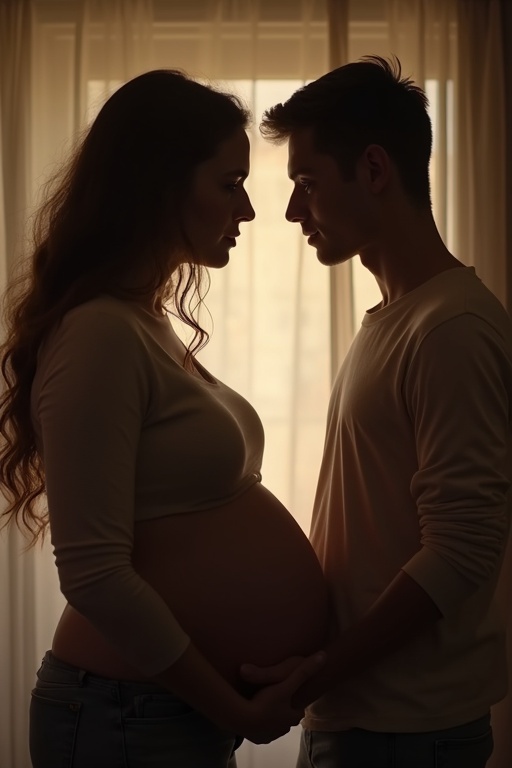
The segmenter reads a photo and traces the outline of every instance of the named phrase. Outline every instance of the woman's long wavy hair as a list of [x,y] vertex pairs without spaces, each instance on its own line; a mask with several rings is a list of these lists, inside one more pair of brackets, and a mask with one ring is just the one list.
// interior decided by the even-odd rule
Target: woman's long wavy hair
[[[194,331],[186,354],[190,357],[208,341],[208,334],[201,327],[194,313],[205,295],[204,280],[207,274],[191,253],[183,259],[183,249],[188,250],[186,237],[181,225],[181,215],[196,167],[214,155],[219,145],[240,127],[247,128],[249,113],[237,97],[198,83],[178,70],[155,70],[141,75],[126,83],[107,100],[69,161],[47,187],[45,199],[35,216],[31,252],[19,277],[10,284],[4,299],[5,340],[0,350],[0,368],[5,382],[0,401],[0,486],[9,503],[2,515],[2,527],[14,519],[33,544],[44,535],[49,520],[45,509],[38,503],[45,491],[44,467],[36,446],[30,406],[31,391],[40,344],[70,309],[104,292],[125,298],[151,291]],[[129,293],[122,280],[140,273],[142,266],[150,278]],[[180,266],[172,272],[178,253]]]

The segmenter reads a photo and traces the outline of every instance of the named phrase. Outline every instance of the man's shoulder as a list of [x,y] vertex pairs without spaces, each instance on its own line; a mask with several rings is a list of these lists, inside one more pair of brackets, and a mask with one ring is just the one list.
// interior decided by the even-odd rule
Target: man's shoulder
[[496,297],[477,276],[473,268],[456,268],[440,274],[423,286],[409,306],[408,321],[417,334],[423,336],[450,321],[455,320],[463,333],[465,324],[472,327],[479,323],[489,326],[501,335],[512,338],[512,321],[503,306]]

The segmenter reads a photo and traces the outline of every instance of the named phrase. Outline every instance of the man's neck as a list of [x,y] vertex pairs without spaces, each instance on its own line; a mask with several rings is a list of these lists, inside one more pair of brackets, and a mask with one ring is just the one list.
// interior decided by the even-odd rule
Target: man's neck
[[435,225],[430,211],[413,213],[400,219],[395,216],[395,226],[387,222],[382,227],[380,236],[360,254],[361,262],[375,276],[383,297],[383,306],[389,304],[438,274],[449,269],[464,266],[447,249]]

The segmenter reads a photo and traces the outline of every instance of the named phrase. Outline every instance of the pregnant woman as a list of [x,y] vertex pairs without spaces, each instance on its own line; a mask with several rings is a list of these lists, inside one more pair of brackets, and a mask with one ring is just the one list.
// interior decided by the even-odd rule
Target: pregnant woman
[[[248,113],[234,96],[204,86],[175,71],[153,71],[129,81],[107,101],[37,215],[33,253],[27,273],[10,295],[2,367],[5,383],[0,412],[0,429],[4,439],[0,461],[0,482],[11,503],[4,518],[28,527],[35,541],[49,523],[62,592],[68,601],[40,670],[31,701],[30,748],[34,768],[140,768],[148,766],[223,768],[235,766],[234,750],[244,736],[256,742],[270,741],[288,730],[303,715],[289,704],[294,692],[322,661],[315,652],[324,645],[329,619],[328,598],[320,567],[307,539],[288,512],[261,483],[263,433],[260,420],[248,402],[205,370],[194,357],[207,338],[192,313],[200,298],[203,267],[224,268],[244,222],[255,216],[243,183],[249,172]],[[237,674],[243,661],[267,666],[292,656],[307,657],[284,683],[251,692]],[[187,349],[175,335],[169,310],[191,326],[195,335]],[[48,515],[38,501],[46,492]]]

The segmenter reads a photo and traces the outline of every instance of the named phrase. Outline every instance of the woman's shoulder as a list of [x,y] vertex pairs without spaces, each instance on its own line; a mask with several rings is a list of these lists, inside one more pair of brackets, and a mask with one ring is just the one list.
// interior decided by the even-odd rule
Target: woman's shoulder
[[107,295],[101,295],[77,305],[66,312],[55,330],[55,337],[75,335],[84,340],[89,339],[95,339],[96,343],[103,341],[113,340],[127,338],[140,337],[142,333],[141,317],[133,303]]
[[78,357],[84,360],[91,357],[104,362],[126,356],[132,356],[138,348],[142,350],[140,329],[136,313],[128,302],[109,296],[98,296],[73,307],[67,311],[45,340],[40,348],[39,361],[57,356],[61,359]]
[[85,321],[90,321],[96,319],[105,323],[110,323],[114,325],[125,324],[131,325],[135,324],[136,314],[132,303],[106,294],[102,294],[79,304],[71,308],[63,317],[63,322],[70,323],[79,323]]

